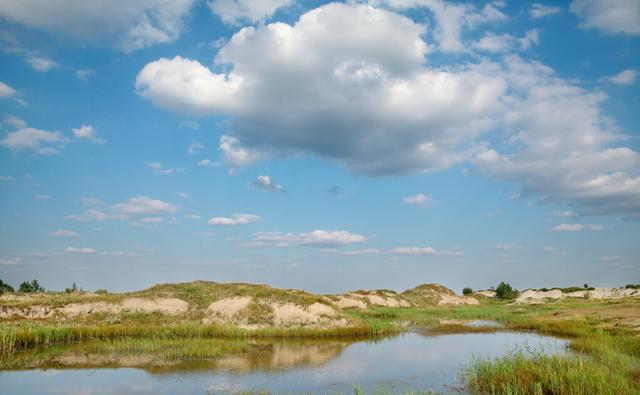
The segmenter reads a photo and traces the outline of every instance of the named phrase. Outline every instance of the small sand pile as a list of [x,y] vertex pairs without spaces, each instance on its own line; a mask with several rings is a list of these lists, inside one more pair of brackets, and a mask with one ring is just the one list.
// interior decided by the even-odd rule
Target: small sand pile
[[205,324],[230,324],[251,329],[269,326],[286,327],[300,326],[313,327],[334,327],[347,325],[347,320],[330,305],[318,302],[305,306],[289,302],[277,302],[265,300],[256,300],[250,297],[233,297],[219,300],[210,304],[206,310],[206,317],[201,321]]
[[460,296],[456,294],[450,289],[439,284],[423,284],[402,293],[403,296],[415,305],[422,306],[449,305],[478,305],[479,301],[472,297]]
[[477,291],[473,293],[474,298],[475,297],[479,297],[492,298],[496,297],[496,291],[486,290],[484,291]]
[[352,292],[340,295],[330,295],[326,297],[327,300],[332,302],[337,306],[344,309],[350,308],[359,309],[366,309],[371,306],[386,307],[409,307],[413,305],[410,302],[400,295],[391,291],[379,291],[360,291]]
[[604,299],[617,299],[627,297],[640,297],[640,290],[636,289],[608,288],[596,288],[592,290],[584,290],[567,293],[563,293],[560,289],[554,289],[547,291],[527,290],[519,294],[519,295],[516,299],[516,303],[538,304],[543,303],[548,300],[558,300],[566,298]]

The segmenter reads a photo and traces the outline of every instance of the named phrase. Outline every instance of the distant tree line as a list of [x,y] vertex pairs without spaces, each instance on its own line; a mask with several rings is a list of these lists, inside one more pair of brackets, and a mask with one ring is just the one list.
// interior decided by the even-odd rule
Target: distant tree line
[[[490,290],[495,291],[497,298],[502,299],[514,299],[518,296],[519,292],[517,289],[512,288],[510,284],[504,282],[500,282],[500,284],[496,287],[491,287]],[[463,295],[468,296],[473,294],[473,289],[469,287],[465,287],[463,290]]]
[[[42,293],[47,292],[44,287],[42,287],[36,279],[29,281],[24,281],[19,285],[18,292],[23,293]],[[9,284],[0,279],[0,294],[7,293],[12,293],[16,292],[14,288]],[[71,293],[84,292],[83,288],[79,288],[75,282],[69,287],[65,288],[64,293]],[[108,290],[102,289],[98,289],[95,293],[102,294],[106,294]]]

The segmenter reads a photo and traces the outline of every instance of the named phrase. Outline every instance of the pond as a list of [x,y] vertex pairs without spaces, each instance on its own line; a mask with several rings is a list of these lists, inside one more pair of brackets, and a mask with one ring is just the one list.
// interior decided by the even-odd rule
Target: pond
[[24,368],[0,371],[0,393],[13,394],[204,394],[250,392],[293,393],[353,393],[355,385],[369,392],[381,390],[387,393],[402,393],[410,390],[464,393],[459,373],[475,357],[493,358],[519,347],[538,350],[548,353],[564,353],[566,341],[529,333],[498,332],[494,333],[460,334],[433,336],[410,333],[374,341],[296,341],[256,342],[250,349],[210,358],[173,359],[170,363],[156,355],[137,354],[115,355],[108,353],[93,354],[89,352],[65,351],[62,347],[52,356],[39,357],[41,362],[33,369]]

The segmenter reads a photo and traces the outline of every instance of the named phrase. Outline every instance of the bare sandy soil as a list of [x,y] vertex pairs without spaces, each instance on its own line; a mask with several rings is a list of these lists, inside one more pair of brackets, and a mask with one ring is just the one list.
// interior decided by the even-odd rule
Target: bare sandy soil
[[567,298],[600,299],[618,299],[626,297],[640,297],[640,290],[634,289],[608,288],[595,288],[594,290],[574,291],[576,292],[564,293],[558,289],[553,289],[548,291],[528,290],[524,291],[517,296],[516,303],[528,303],[530,304],[543,303],[547,300],[557,300]]

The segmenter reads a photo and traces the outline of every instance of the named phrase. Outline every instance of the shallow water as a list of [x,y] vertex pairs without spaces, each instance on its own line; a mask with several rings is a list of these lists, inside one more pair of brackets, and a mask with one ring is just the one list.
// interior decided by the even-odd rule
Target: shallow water
[[[35,369],[0,372],[0,393],[13,394],[198,394],[231,393],[246,391],[267,391],[275,393],[353,393],[353,385],[372,391],[383,389],[388,393],[400,393],[411,390],[446,392],[461,392],[460,371],[475,357],[497,357],[517,347],[541,350],[547,353],[564,352],[566,341],[525,333],[500,332],[487,334],[460,334],[429,336],[412,333],[376,341],[346,342],[278,342],[255,354],[243,354],[220,357],[204,361],[189,361],[173,365],[148,368],[77,368],[84,365],[82,360],[72,360],[74,368]],[[130,365],[136,366],[136,360],[128,356]],[[144,361],[144,354],[137,359]]]

